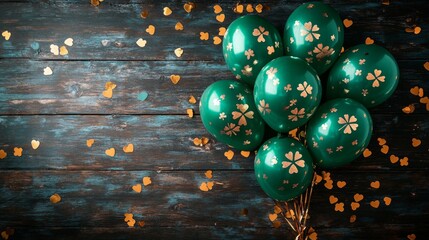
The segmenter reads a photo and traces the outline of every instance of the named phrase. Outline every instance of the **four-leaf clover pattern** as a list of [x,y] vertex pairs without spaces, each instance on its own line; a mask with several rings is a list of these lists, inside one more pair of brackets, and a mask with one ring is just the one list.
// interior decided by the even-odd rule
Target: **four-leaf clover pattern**
[[294,153],[291,151],[289,151],[289,152],[285,154],[285,156],[287,159],[286,161],[282,161],[282,168],[289,168],[288,172],[290,173],[288,174],[294,174],[299,172],[298,167],[302,167],[301,168],[305,167],[305,160],[302,159],[302,155],[299,151],[295,151],[295,153]]

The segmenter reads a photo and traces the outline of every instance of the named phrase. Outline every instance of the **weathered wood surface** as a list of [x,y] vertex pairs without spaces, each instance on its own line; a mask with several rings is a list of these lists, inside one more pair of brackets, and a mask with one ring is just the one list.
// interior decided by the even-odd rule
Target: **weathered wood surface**
[[[219,27],[227,27],[230,22],[240,15],[233,12],[236,1],[195,1],[197,7],[189,14],[183,10],[183,1],[165,2],[134,0],[106,0],[98,7],[90,6],[89,1],[63,0],[0,1],[0,31],[8,30],[13,33],[9,42],[0,37],[0,148],[8,153],[6,159],[0,159],[0,232],[9,227],[16,229],[14,239],[127,239],[136,238],[161,239],[291,239],[285,223],[278,229],[273,228],[267,216],[274,205],[258,186],[253,175],[253,155],[244,159],[236,149],[234,158],[229,162],[223,155],[228,147],[211,139],[205,147],[193,146],[193,137],[209,137],[198,116],[191,119],[185,116],[186,108],[193,108],[198,115],[198,106],[186,102],[191,94],[198,99],[205,87],[216,80],[233,77],[224,64],[220,45],[213,45],[212,37],[218,35]],[[325,1],[340,11],[341,18],[353,19],[353,26],[346,29],[345,48],[362,43],[369,36],[394,54],[400,66],[401,81],[393,97],[380,106],[371,110],[374,123],[374,133],[369,148],[373,154],[367,158],[361,157],[349,166],[330,172],[335,186],[330,191],[321,184],[315,187],[310,223],[316,229],[319,239],[406,239],[409,234],[416,234],[418,239],[425,239],[429,225],[429,192],[428,188],[429,130],[428,113],[417,97],[410,94],[410,87],[419,86],[429,93],[429,72],[422,67],[429,57],[429,19],[426,1],[393,1],[387,6],[378,1],[355,0],[351,1]],[[263,1],[265,9],[261,15],[267,17],[281,32],[287,16],[299,5],[300,1]],[[67,56],[54,56],[49,49],[50,44],[64,45],[63,41],[70,36],[75,40]],[[202,192],[198,187],[205,179],[204,172],[209,169],[213,170],[213,181],[218,182],[212,191]],[[128,228],[122,215],[127,212],[134,213],[136,221],[145,220],[145,227]],[[104,84],[110,80],[118,85],[111,100],[103,97]],[[145,176],[150,176],[153,183],[137,193],[130,188]],[[345,212],[336,212],[328,199],[332,194],[345,204]],[[350,205],[356,192],[365,196],[359,209],[352,211]],[[216,22],[213,5],[220,4],[226,17],[223,23]],[[389,159],[390,154],[409,158],[409,165],[392,164]],[[381,153],[377,137],[385,138],[390,148],[388,155]],[[54,205],[48,201],[52,193],[59,193],[64,200]],[[409,115],[402,113],[401,108],[414,103],[417,111]],[[421,34],[406,33],[405,28],[415,25],[422,27]],[[130,142],[135,145],[134,153],[125,154],[121,148]],[[173,73],[183,77],[176,86],[168,78]],[[110,147],[117,149],[115,157],[107,157],[103,152]],[[157,28],[153,37],[144,31],[150,23]],[[24,148],[22,157],[13,156],[13,147]],[[417,149],[411,146],[412,137],[421,139],[422,143]],[[149,41],[143,49],[135,43],[140,37]],[[166,5],[174,11],[168,18],[161,13]],[[31,149],[31,139],[41,140],[38,150]],[[43,76],[43,68],[50,66],[53,70],[52,76]],[[208,41],[199,40],[202,31],[211,33]],[[184,31],[174,31],[174,25],[179,21],[184,25]],[[185,52],[177,59],[173,51],[180,46]],[[136,97],[143,90],[149,94],[142,102]],[[382,183],[379,189],[370,188],[370,183],[377,180]],[[140,13],[144,8],[150,13],[147,19],[140,18]],[[369,205],[374,199],[381,202],[377,210]],[[382,200],[387,196],[392,198],[391,206],[386,206]],[[346,181],[347,185],[341,189],[336,186],[336,181]],[[85,141],[94,138],[95,144],[89,149]],[[351,214],[358,216],[356,222],[350,223]],[[244,208],[249,214],[243,215]]]

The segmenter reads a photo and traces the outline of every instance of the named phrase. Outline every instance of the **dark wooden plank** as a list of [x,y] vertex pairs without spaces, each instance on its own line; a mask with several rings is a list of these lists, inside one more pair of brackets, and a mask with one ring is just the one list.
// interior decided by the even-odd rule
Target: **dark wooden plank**
[[[152,171],[42,171],[0,171],[1,186],[0,205],[0,226],[25,227],[78,227],[83,226],[88,228],[101,227],[127,228],[123,213],[133,213],[137,221],[144,220],[149,227],[180,227],[205,226],[228,227],[269,227],[268,213],[273,212],[273,202],[262,191],[258,185],[252,171],[213,171],[213,180],[217,183],[210,192],[203,192],[198,189],[201,182],[207,181],[203,171],[156,172]],[[310,224],[316,228],[321,227],[343,228],[364,227],[370,225],[374,227],[415,224],[416,230],[429,224],[428,216],[429,204],[425,201],[429,196],[429,191],[424,186],[429,177],[425,172],[410,174],[392,174],[388,172],[354,175],[333,170],[330,177],[335,181],[347,181],[347,186],[341,189],[336,187],[332,190],[325,189],[322,184],[316,186],[312,201]],[[140,183],[143,176],[151,176],[152,184],[143,188],[142,193],[136,193],[131,188],[133,184]],[[340,202],[345,203],[344,212],[335,212],[328,199],[330,195],[336,196]],[[349,208],[355,193],[363,194],[365,199],[360,202],[361,207],[354,212]],[[49,197],[56,192],[62,197],[62,201],[56,205],[49,202]],[[370,188],[370,182],[378,180],[382,183],[379,189]],[[381,200],[379,209],[372,208],[369,202],[374,200]],[[386,206],[383,201],[384,196],[392,197],[391,206]],[[351,214],[357,214],[357,220],[353,225],[348,221]],[[249,211],[245,216],[240,213],[244,208]]]
[[[45,116],[0,116],[0,149],[4,149],[8,155],[5,159],[0,160],[0,169],[28,169],[101,170],[126,170],[221,169],[253,169],[253,157],[245,158],[241,157],[239,151],[235,150],[234,160],[229,161],[224,157],[224,153],[228,148],[225,144],[219,143],[212,139],[210,143],[204,147],[194,146],[192,139],[196,137],[211,137],[204,128],[199,117],[190,120],[187,116],[95,116],[91,115],[73,116]],[[369,148],[374,154],[369,158],[362,157],[344,169],[351,171],[358,171],[377,170],[381,171],[411,169],[415,171],[427,171],[428,167],[427,160],[429,123],[426,115],[397,116],[392,114],[375,114],[373,118],[374,122],[374,132]],[[390,154],[409,158],[409,167],[401,167],[397,164],[391,164],[389,158]],[[381,154],[377,140],[378,136],[387,139],[390,150],[388,155]],[[129,143],[134,143],[134,153],[126,154],[122,151],[122,147]],[[13,148],[18,146],[24,148],[23,157],[13,157]],[[105,156],[104,150],[112,147],[116,148],[116,157]],[[417,148],[411,147],[411,141],[413,137],[421,139],[423,144]],[[37,150],[32,149],[30,143],[32,139],[40,140],[41,144]],[[90,149],[86,145],[86,139],[95,139],[95,143]]]
[[[186,108],[193,108],[198,113],[198,104],[192,105],[187,102],[190,95],[195,96],[198,100],[205,88],[212,83],[221,79],[234,79],[232,75],[224,64],[216,62],[153,61],[140,62],[136,61],[47,61],[20,60],[2,60],[0,71],[3,80],[0,83],[0,114],[186,114]],[[372,111],[376,113],[391,113],[402,114],[401,109],[409,104],[416,103],[416,113],[427,113],[423,104],[419,104],[419,98],[410,94],[410,89],[415,86],[419,86],[429,92],[429,81],[423,81],[429,77],[429,72],[424,70],[422,61],[408,61],[399,61],[401,77],[399,86],[392,98]],[[111,81],[117,84],[111,99],[106,98],[102,95],[107,81]],[[170,80],[170,74],[181,74],[181,81],[175,86]],[[53,70],[53,74],[49,76],[43,76],[43,69],[48,66]],[[138,95],[144,91],[148,93],[148,97],[143,101],[139,100]],[[416,66],[422,67],[416,71]]]
[[[47,1],[40,3],[23,3],[9,2],[1,3],[0,12],[0,22],[3,28],[7,29],[13,34],[11,40],[7,42],[3,41],[0,51],[0,58],[72,59],[151,60],[176,60],[173,51],[180,46],[185,52],[181,60],[219,60],[223,62],[220,45],[214,46],[211,38],[218,34],[218,27],[227,27],[229,23],[240,15],[233,12],[236,1],[230,1],[219,4],[223,7],[226,20],[222,23],[217,22],[213,10],[213,3],[205,2],[198,3],[196,9],[188,15],[183,9],[183,3],[177,2],[160,5],[154,2],[137,4],[103,3],[98,7],[93,7],[87,2],[80,4],[73,4],[63,1]],[[399,4],[383,5],[378,1],[371,3],[362,3],[362,1],[332,2],[333,7],[339,10],[341,17],[354,19],[355,24],[350,28],[346,29],[346,40],[345,46],[349,47],[363,42],[368,35],[378,43],[387,47],[399,59],[422,59],[429,54],[428,44],[429,32],[424,30],[418,35],[406,33],[405,28],[413,24],[419,25],[424,29],[428,28],[428,21],[424,9],[428,8],[425,0],[419,0],[405,6]],[[269,1],[263,4],[270,6],[270,10],[264,11],[261,15],[267,17],[281,31],[288,16],[301,2],[297,1]],[[50,54],[50,44],[62,45],[64,40],[69,37],[75,38],[73,47],[69,47],[69,53],[66,57]],[[156,33],[152,37],[144,31],[150,23],[156,26]],[[210,33],[210,41],[200,41],[199,34],[202,30]],[[140,49],[135,43],[141,36],[148,41],[146,47]],[[173,14],[167,17],[162,14],[162,9],[165,5],[172,8]],[[174,26],[178,20],[185,25],[185,31],[175,31]],[[140,13],[144,7],[149,11],[149,17],[145,19],[140,18]],[[107,46],[102,45],[102,40],[108,40]],[[410,23],[406,22],[406,18],[411,18]]]

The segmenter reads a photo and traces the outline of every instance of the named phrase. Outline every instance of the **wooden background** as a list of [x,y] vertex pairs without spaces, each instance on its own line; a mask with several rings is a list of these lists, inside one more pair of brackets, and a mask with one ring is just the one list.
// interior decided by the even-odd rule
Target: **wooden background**
[[[208,135],[198,115],[198,105],[188,103],[190,94],[199,99],[203,90],[214,81],[233,77],[224,64],[221,45],[214,45],[212,38],[239,15],[232,10],[238,1],[195,2],[196,8],[190,13],[185,13],[182,1],[105,0],[96,8],[87,1],[61,0],[18,0],[0,2],[0,31],[12,32],[10,40],[0,39],[0,149],[8,154],[0,162],[0,232],[14,232],[13,239],[292,239],[286,223],[275,229],[267,215],[273,212],[273,203],[260,189],[253,174],[253,154],[246,159],[237,150],[231,162],[224,157],[228,147],[210,138],[210,143],[203,147],[195,146],[191,139]],[[370,110],[374,121],[374,131],[369,148],[373,154],[368,158],[361,157],[349,166],[330,172],[335,185],[331,191],[321,183],[315,187],[309,221],[316,231],[318,239],[426,239],[429,227],[429,163],[429,114],[419,97],[410,93],[411,87],[418,86],[429,94],[429,72],[423,66],[429,59],[429,8],[426,0],[402,1],[333,0],[326,1],[339,11],[341,17],[353,20],[353,25],[345,30],[345,48],[361,43],[368,37],[391,51],[398,61],[401,73],[400,83],[393,97],[379,107]],[[271,20],[281,32],[288,16],[301,1],[268,1],[250,3],[265,5],[261,15]],[[62,46],[68,37],[75,39],[66,56],[55,56],[50,51],[50,44]],[[204,192],[199,189],[201,183],[208,180],[203,173],[213,170],[213,181],[217,182],[211,191]],[[129,227],[124,221],[124,213],[133,213],[135,221],[145,221],[145,226]],[[143,176],[151,176],[152,184],[144,187],[141,193],[133,192],[132,185],[141,183]],[[109,80],[117,85],[111,99],[103,97],[104,86]],[[356,192],[364,195],[360,208],[352,212],[350,205]],[[218,22],[212,8],[216,3],[221,6],[226,17],[224,22]],[[344,204],[344,212],[335,211],[335,205],[328,202],[331,194]],[[389,161],[391,153],[400,158],[408,157],[408,167]],[[385,138],[390,149],[387,154],[381,153],[377,138]],[[121,148],[128,143],[134,143],[134,153],[125,154]],[[181,75],[181,81],[175,85],[168,79],[171,74]],[[405,28],[419,26],[422,30],[419,34],[407,33]],[[56,192],[63,198],[55,205],[48,200]],[[414,103],[415,113],[405,114],[401,109]],[[117,150],[114,157],[107,156],[104,151],[112,146]],[[150,23],[157,29],[153,36],[144,31]],[[193,108],[197,114],[191,120],[186,114],[186,108]],[[140,49],[135,42],[140,38],[147,40],[146,46]],[[34,139],[40,141],[40,147],[35,151],[29,143]],[[22,157],[14,156],[14,147],[23,147]],[[174,31],[174,25],[179,21],[184,25],[184,31]],[[48,66],[53,70],[52,76],[43,76],[43,69]],[[181,47],[184,51],[180,59],[174,55],[174,49]],[[169,6],[174,13],[164,17],[162,8]],[[209,32],[210,40],[200,40],[200,32]],[[141,102],[137,96],[145,90],[148,98]],[[96,139],[91,149],[86,146],[86,139]],[[412,146],[412,137],[422,141],[419,147]],[[139,17],[142,10],[149,11],[146,20]],[[336,181],[346,181],[346,187],[337,188]],[[379,180],[380,188],[372,188],[369,183]],[[377,209],[369,204],[376,199],[381,202]],[[388,207],[382,200],[388,196],[393,200]],[[351,215],[356,215],[356,222],[350,222]]]

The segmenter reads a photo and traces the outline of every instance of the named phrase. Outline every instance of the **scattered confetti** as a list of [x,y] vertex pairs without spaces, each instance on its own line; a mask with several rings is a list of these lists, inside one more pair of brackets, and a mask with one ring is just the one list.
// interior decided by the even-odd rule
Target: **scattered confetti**
[[57,45],[53,44],[51,44],[50,47],[50,52],[54,54],[55,55],[59,55],[59,47]]
[[372,155],[372,152],[367,148],[366,148],[363,153],[363,156],[366,158]]
[[148,93],[145,91],[143,91],[138,94],[137,99],[141,101],[145,101],[147,98],[148,97]]
[[63,56],[68,54],[68,51],[66,47],[65,46],[61,46],[59,50],[60,55]]
[[151,25],[149,25],[146,29],[145,31],[149,34],[152,35],[154,35],[156,28],[155,30],[155,26]]
[[91,5],[97,7],[100,3],[100,1],[98,0],[90,0]]
[[6,30],[7,31],[3,31],[2,34],[2,35],[7,42],[10,38],[11,36],[11,33],[10,32]]
[[139,221],[137,224],[141,227],[144,227],[145,223],[145,221],[141,220],[143,221]]
[[123,147],[123,151],[126,153],[132,153],[134,150],[134,145],[131,143],[129,143],[129,144]]
[[213,5],[214,13],[217,14],[221,13],[223,9],[222,8],[220,5],[216,4],[214,7]]
[[410,93],[416,96],[422,97],[424,96],[424,92],[423,88],[417,87],[419,86],[416,86],[410,89]]
[[146,176],[147,177],[143,177],[143,185],[146,186],[150,185],[152,182],[150,177]]
[[337,187],[341,189],[342,188],[346,186],[346,182],[344,181],[337,181]]
[[234,154],[235,153],[231,150],[229,150],[225,152],[224,155],[228,160],[231,160],[233,158]]
[[107,156],[114,157],[115,155],[115,149],[114,148],[110,148],[106,150],[105,149],[105,153]]
[[424,97],[420,99],[420,103],[426,104],[426,110],[429,111],[429,99],[426,95],[426,97]]
[[407,238],[410,240],[415,240],[416,239],[416,235],[414,234],[411,234],[407,235]]
[[351,215],[350,218],[350,223],[354,223],[356,220],[356,215]]
[[175,26],[175,30],[180,31],[182,31],[184,28],[183,24],[181,22],[177,22]]
[[12,228],[8,227],[3,231],[2,231],[0,235],[2,239],[7,240],[9,239],[9,237],[13,236],[15,232],[16,231]]
[[399,161],[399,157],[396,156],[392,154],[391,156],[390,154],[390,158],[389,158],[391,163],[393,164]]
[[188,100],[189,103],[194,104],[196,103],[196,101],[195,97],[191,95]]
[[140,184],[136,184],[132,186],[132,190],[138,193],[141,193],[142,189],[142,185]]
[[351,25],[352,27],[353,21],[349,19],[345,19],[344,18],[343,23],[346,28],[349,28]]
[[87,141],[86,139],[86,144],[88,148],[92,147],[93,143],[94,145],[95,140],[93,139],[88,139]]
[[34,150],[36,150],[40,145],[40,141],[32,139],[34,140],[31,141],[31,145]]
[[194,114],[193,109],[189,108],[186,110],[186,111],[188,115],[189,118],[193,118]]
[[429,71],[429,62],[425,62],[423,65],[426,70]]
[[146,46],[147,42],[147,41],[141,38],[139,38],[136,42],[137,45],[142,48]]
[[380,187],[380,182],[378,181],[373,181],[375,182],[371,182],[370,185],[372,188],[377,189]]
[[141,18],[146,19],[148,16],[149,12],[147,10],[143,10],[142,12],[141,10],[140,16]]
[[208,170],[205,172],[205,176],[209,179],[213,178],[212,177],[212,172],[213,174],[212,170]]
[[203,40],[208,40],[209,38],[209,33],[207,32],[200,32],[200,39]]
[[222,39],[220,37],[216,36],[214,37],[213,38],[213,44],[215,45],[219,45],[222,41]]
[[400,166],[408,166],[408,159],[409,161],[408,157],[403,157],[405,158],[402,158],[398,161],[400,161]]
[[383,145],[380,151],[384,154],[387,154],[389,150],[389,146],[387,145]]
[[383,200],[386,206],[389,206],[391,203],[392,199],[389,197],[384,197]]
[[354,200],[357,202],[359,202],[364,199],[364,196],[362,194],[356,193],[354,196]]
[[385,5],[389,5],[390,4],[390,0],[382,0],[382,4]]
[[329,200],[330,204],[334,204],[338,202],[338,198],[333,195],[332,194],[329,198]]
[[370,202],[370,206],[374,208],[378,208],[380,204],[380,201],[379,200],[375,200]]
[[244,7],[242,4],[237,3],[235,7],[234,8],[234,12],[239,14],[243,13]]
[[274,207],[274,213],[278,214],[282,212],[282,209],[276,205]]
[[246,9],[246,10],[248,13],[252,13],[254,10],[252,4],[247,4]]
[[330,190],[333,188],[333,180],[329,179],[327,180],[326,181],[324,185],[325,187],[326,188]]
[[227,29],[225,27],[221,27],[218,29],[219,31],[218,35],[220,36],[224,36],[226,32]]
[[268,215],[269,219],[271,222],[275,221],[278,217],[279,216],[275,213],[270,214]]
[[130,227],[134,227],[134,226],[136,222],[133,217],[133,214],[131,213],[125,213],[124,216],[125,216],[124,220],[128,225]]
[[201,137],[203,138],[194,138],[193,141],[194,145],[197,146],[201,146],[201,147],[205,145],[209,142],[209,139],[205,137]]
[[417,25],[414,29],[413,33],[417,35],[418,34],[421,32],[421,27],[418,26]]
[[386,144],[386,140],[383,138],[377,138],[377,140],[380,146],[385,145]]
[[52,75],[53,73],[52,69],[49,67],[45,67],[43,70],[43,74],[46,76]]
[[255,7],[256,12],[261,13],[262,13],[263,9],[263,5],[261,4],[257,4]]
[[112,98],[113,94],[113,89],[111,88],[107,88],[109,89],[104,90],[102,93],[103,96],[107,98]]
[[414,104],[411,104],[407,106],[403,108],[402,107],[402,111],[407,114],[413,113],[415,110]]
[[368,45],[370,45],[374,43],[374,40],[372,38],[368,37],[365,39],[365,44]]
[[189,13],[195,8],[195,4],[191,2],[186,2],[188,3],[185,3],[183,7],[186,12]]
[[3,149],[0,149],[0,159],[2,159],[6,158],[7,154]]
[[240,154],[244,157],[246,158],[249,157],[250,153],[250,151],[241,151]]
[[352,202],[350,206],[352,207],[350,208],[354,211],[356,210],[360,207],[360,203],[356,202]]
[[183,49],[181,48],[176,48],[174,51],[175,55],[179,58],[181,57],[183,53]]
[[321,176],[316,173],[316,177],[315,184],[317,184],[321,182],[322,180],[322,176]]
[[166,16],[168,16],[172,14],[172,10],[168,7],[164,7],[163,10],[163,14]]
[[61,196],[58,194],[56,193],[51,196],[50,197],[50,201],[51,203],[55,204],[61,201]]
[[308,238],[311,240],[316,240],[318,239],[317,234],[314,228],[310,227],[309,231],[308,232]]
[[201,184],[199,188],[200,190],[206,192],[210,190],[212,190],[213,186],[214,186],[214,182],[205,182],[201,183]]
[[416,138],[412,138],[412,145],[413,147],[417,147],[421,145],[421,140]]
[[73,38],[67,38],[64,42],[64,44],[71,47],[72,45],[73,47]]
[[334,208],[335,211],[344,212],[344,203],[340,202],[341,203],[336,203],[335,206],[335,210]]
[[217,21],[222,23],[223,21],[224,23],[225,18],[225,14],[222,13],[222,14],[217,15],[216,18]]
[[14,156],[21,157],[22,155],[23,149],[19,147],[14,147]]

